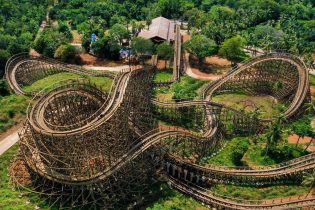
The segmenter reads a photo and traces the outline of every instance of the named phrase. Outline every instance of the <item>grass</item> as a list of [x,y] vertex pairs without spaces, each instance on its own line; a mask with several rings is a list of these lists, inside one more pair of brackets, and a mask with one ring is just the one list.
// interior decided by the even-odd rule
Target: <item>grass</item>
[[162,70],[164,71],[159,70],[155,75],[154,78],[154,82],[161,82],[170,81],[172,78],[172,72],[170,71]]
[[37,207],[36,206],[40,207],[40,209],[49,209],[47,205],[38,195],[34,194],[30,194],[27,196],[28,197],[21,195],[26,193],[26,192],[14,190],[13,187],[9,183],[8,168],[15,154],[17,153],[18,147],[17,145],[12,146],[7,152],[0,156],[0,209],[3,210],[33,210]]
[[216,155],[210,158],[206,159],[206,163],[211,165],[224,166],[233,166],[242,165],[241,160],[245,152],[247,151],[248,147],[248,139],[244,137],[237,137],[227,142],[227,143],[223,149]]
[[310,85],[315,86],[315,76],[313,75],[309,75],[310,77],[309,76],[310,84]]
[[[19,96],[14,94],[12,95],[0,97],[0,132],[4,131],[16,124],[17,124],[23,120],[25,116],[28,104],[29,104],[30,98],[25,96]],[[30,92],[39,91],[57,82],[63,81],[65,80],[82,78],[82,76],[75,74],[71,73],[67,73],[63,72],[65,73],[60,73],[48,76],[42,79],[35,82],[32,85],[23,87],[24,91]],[[112,80],[108,78],[104,77],[85,77],[93,83],[104,90],[102,91],[108,92],[110,89],[112,84]]]
[[211,191],[217,194],[235,198],[243,199],[248,200],[265,200],[277,198],[286,197],[305,194],[308,192],[309,188],[304,186],[296,185],[281,185],[273,186],[255,187],[251,187],[232,185],[220,184],[218,184],[213,187]]
[[26,113],[26,110],[29,102],[29,98],[24,96],[10,95],[8,96],[0,97],[0,108],[1,106],[0,113],[0,132],[4,131],[23,120]]
[[174,99],[192,99],[197,98],[199,89],[204,85],[206,84],[206,81],[202,81],[194,79],[188,76],[182,76],[180,80],[175,82],[168,88],[166,87],[156,88],[154,93],[157,98],[161,98],[160,97],[161,94],[163,98],[166,95],[168,99],[171,95],[173,100]]
[[[62,73],[53,74],[46,77],[33,83],[32,85],[23,87],[23,90],[27,92],[34,92],[39,91],[55,83],[66,80],[77,79],[82,78],[82,76],[80,75],[66,72],[62,72]],[[110,89],[112,84],[112,80],[108,78],[104,77],[83,77],[88,79],[93,83],[102,88],[103,91],[108,92]]]
[[181,210],[179,209],[188,210],[205,210],[209,209],[205,207],[201,205],[201,204],[190,197],[187,197],[181,194],[176,191],[169,188],[166,184],[162,184],[160,187],[161,191],[157,195],[159,199],[154,202],[154,203],[149,205],[146,209],[147,210]]
[[269,96],[251,96],[240,93],[229,93],[227,94],[223,94],[217,95],[212,98],[212,100],[216,102],[221,103],[239,110],[243,110],[243,109],[247,112],[251,112],[255,111],[256,108],[259,108],[261,113],[260,112],[260,117],[265,118],[271,118],[280,114],[283,110],[283,105],[279,103],[275,103],[273,98]]

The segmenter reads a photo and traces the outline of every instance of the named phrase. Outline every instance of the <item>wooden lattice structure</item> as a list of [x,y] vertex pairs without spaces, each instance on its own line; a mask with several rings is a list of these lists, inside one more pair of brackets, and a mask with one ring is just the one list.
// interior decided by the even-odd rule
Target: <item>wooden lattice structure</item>
[[[283,202],[277,201],[272,203],[236,201],[207,193],[204,188],[216,182],[261,185],[300,181],[302,173],[315,168],[314,154],[309,155],[267,168],[240,168],[205,166],[202,161],[203,157],[212,155],[222,147],[224,137],[228,136],[257,134],[264,131],[265,126],[273,120],[262,120],[221,104],[215,103],[210,100],[213,95],[228,91],[243,90],[250,94],[269,94],[288,103],[288,108],[284,113],[285,117],[292,118],[302,110],[304,102],[308,100],[309,93],[308,74],[303,62],[295,56],[286,54],[271,54],[256,58],[234,69],[221,79],[208,85],[204,90],[203,101],[161,102],[151,98],[151,92],[154,86],[152,81],[154,69],[149,66],[140,69],[124,71],[116,75],[111,91],[107,94],[85,80],[70,81],[59,84],[37,93],[25,93],[22,87],[54,71],[67,71],[86,74],[83,69],[40,58],[31,58],[25,55],[15,56],[7,62],[6,76],[12,89],[18,94],[33,95],[34,99],[28,109],[27,120],[20,136],[20,153],[12,164],[10,171],[13,183],[40,193],[48,199],[52,206],[57,205],[61,208],[136,208],[141,203],[143,195],[152,183],[152,178],[157,176],[168,181],[174,188],[203,202],[218,207],[244,209],[299,207],[315,205],[315,197],[302,198]],[[171,125],[158,126],[158,118]],[[284,88],[272,88],[278,80]]]

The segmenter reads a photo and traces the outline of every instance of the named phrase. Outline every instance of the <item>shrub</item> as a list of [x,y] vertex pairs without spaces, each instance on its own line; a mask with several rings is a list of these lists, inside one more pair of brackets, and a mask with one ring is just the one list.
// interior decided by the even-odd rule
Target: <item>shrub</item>
[[76,57],[78,54],[78,50],[73,46],[69,44],[63,44],[58,47],[54,55],[54,57],[60,59],[65,62],[74,61]]

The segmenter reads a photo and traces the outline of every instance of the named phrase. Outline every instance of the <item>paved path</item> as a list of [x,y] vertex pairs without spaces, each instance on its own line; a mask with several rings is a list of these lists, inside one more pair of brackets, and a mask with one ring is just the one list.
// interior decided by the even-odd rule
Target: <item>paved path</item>
[[15,131],[15,132],[6,137],[2,140],[0,140],[0,155],[1,155],[13,146],[19,139],[18,131]]
[[119,72],[126,69],[129,69],[130,67],[129,65],[125,65],[113,67],[99,66],[84,65],[83,68],[90,70],[104,71],[108,71]]

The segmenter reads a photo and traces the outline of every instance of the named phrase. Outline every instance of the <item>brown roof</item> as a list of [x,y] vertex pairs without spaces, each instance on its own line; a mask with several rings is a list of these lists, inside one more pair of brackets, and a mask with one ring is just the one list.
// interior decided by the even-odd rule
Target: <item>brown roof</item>
[[153,18],[152,22],[149,27],[149,30],[142,30],[139,34],[138,36],[148,39],[151,39],[157,37],[168,41],[172,41],[174,40],[175,32],[174,33],[175,27],[175,23],[163,17],[159,17],[154,19]]

